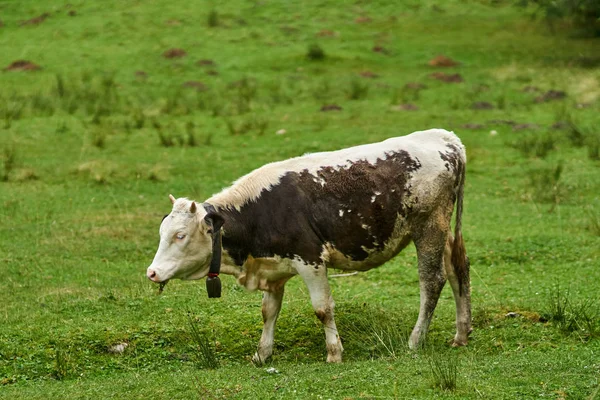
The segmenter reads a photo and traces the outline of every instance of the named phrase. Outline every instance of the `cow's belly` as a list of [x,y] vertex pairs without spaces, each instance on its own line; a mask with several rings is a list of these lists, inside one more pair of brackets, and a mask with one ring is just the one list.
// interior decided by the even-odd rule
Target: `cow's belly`
[[273,292],[279,289],[293,276],[297,274],[296,270],[292,267],[292,260],[287,259],[277,256],[273,257],[255,258],[250,256],[243,265],[242,270],[237,280],[240,285],[251,291],[258,290]]
[[323,247],[322,255],[321,257],[327,267],[344,270],[361,271],[366,271],[380,266],[394,257],[411,242],[411,238],[410,231],[404,219],[398,218],[395,225],[393,233],[381,248],[361,248],[368,254],[367,257],[361,260],[356,260],[336,248],[330,243],[326,243]]

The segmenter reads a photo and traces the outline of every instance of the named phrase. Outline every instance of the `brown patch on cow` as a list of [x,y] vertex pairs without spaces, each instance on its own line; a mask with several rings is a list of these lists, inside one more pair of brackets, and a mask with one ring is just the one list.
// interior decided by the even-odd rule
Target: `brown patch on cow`
[[376,52],[384,54],[389,54],[389,51],[387,49],[380,45],[375,45],[372,49],[373,52]]
[[31,19],[25,21],[21,21],[19,24],[20,26],[33,25],[38,25],[45,21],[45,20],[51,15],[47,12],[44,13]]
[[168,59],[181,58],[187,56],[187,52],[185,50],[178,48],[171,48],[162,53],[163,57]]
[[25,60],[17,60],[13,62],[8,66],[4,68],[4,71],[31,71],[40,70],[41,68],[40,66],[32,62]]
[[203,91],[207,90],[207,86],[203,83],[198,81],[187,81],[182,84],[183,87],[192,88],[196,89],[198,91]]
[[336,111],[342,111],[342,107],[336,104],[325,104],[327,105],[323,105],[320,109],[321,112]]
[[479,101],[481,102],[476,102],[471,105],[471,109],[476,110],[490,110],[495,108],[491,103],[483,101]]
[[205,66],[215,66],[215,62],[213,60],[209,59],[201,59],[196,62],[196,65],[204,67]]
[[[352,261],[363,261],[368,258],[371,251],[382,251],[395,230],[398,215],[405,217],[412,211],[412,201],[407,199],[411,194],[411,187],[407,185],[412,173],[422,166],[405,151],[389,152],[384,160],[380,159],[373,165],[363,160],[354,161],[349,167],[340,169],[324,166],[314,175],[307,172],[289,172],[280,178],[280,183],[269,190],[264,190],[256,201],[247,203],[238,210],[222,210],[224,218],[231,221],[223,236],[223,246],[239,266],[250,254],[254,257],[272,257],[276,255],[291,259],[298,257],[310,264],[321,265],[324,245],[328,244]],[[363,224],[369,226],[370,230],[360,229]],[[255,226],[253,221],[261,221],[259,226]]]
[[337,34],[333,31],[327,29],[323,29],[316,33],[316,36],[321,37],[330,37],[337,36]]
[[369,23],[373,21],[372,20],[370,17],[366,16],[360,16],[355,19],[355,23],[361,24],[365,23]]
[[550,90],[545,93],[535,98],[534,102],[539,103],[563,99],[567,96],[566,92],[562,91],[552,90]]
[[461,75],[457,73],[453,74],[447,74],[443,72],[435,72],[431,74],[430,73],[429,77],[443,82],[450,83],[459,83],[464,82],[464,80]]
[[419,109],[417,106],[411,103],[405,103],[407,104],[402,104],[391,106],[390,109],[394,111],[415,111]]
[[460,63],[446,56],[442,55],[438,55],[429,61],[428,64],[429,65],[433,67],[453,67],[459,65],[460,65]]
[[318,319],[324,324],[326,324],[328,321],[328,313],[325,311],[327,310],[319,309],[314,311]]
[[367,78],[377,78],[381,75],[379,75],[369,70],[364,70],[366,71],[362,71],[358,74],[362,77]]

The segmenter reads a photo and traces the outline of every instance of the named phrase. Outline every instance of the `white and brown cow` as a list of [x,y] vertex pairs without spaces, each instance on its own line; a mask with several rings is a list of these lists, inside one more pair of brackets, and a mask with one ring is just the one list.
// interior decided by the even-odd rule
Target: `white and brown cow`
[[[316,153],[268,164],[253,171],[201,204],[182,198],[171,197],[173,209],[160,225],[160,244],[154,259],[147,271],[148,279],[162,284],[171,279],[200,279],[208,276],[209,296],[220,296],[219,272],[235,276],[240,284],[248,289],[263,291],[262,309],[264,329],[253,361],[262,362],[272,355],[275,323],[281,307],[285,283],[295,275],[300,275],[308,288],[315,313],[325,327],[328,362],[341,362],[343,350],[334,319],[334,305],[327,277],[327,268],[364,271],[380,266],[397,254],[412,241],[416,245],[420,283],[420,312],[409,342],[410,348],[416,348],[425,337],[441,291],[447,279],[451,283],[456,305],[456,333],[453,345],[466,345],[471,328],[469,265],[461,233],[461,220],[466,160],[465,150],[459,138],[447,130],[431,129],[377,143],[358,146],[337,151]],[[454,238],[451,233],[451,219],[455,202],[457,206]]]

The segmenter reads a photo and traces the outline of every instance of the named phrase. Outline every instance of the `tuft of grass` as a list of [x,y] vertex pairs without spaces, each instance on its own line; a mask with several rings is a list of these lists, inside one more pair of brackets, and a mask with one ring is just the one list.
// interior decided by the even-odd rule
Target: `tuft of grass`
[[1,165],[0,174],[0,181],[7,182],[9,179],[11,173],[14,169],[16,165],[16,151],[14,146],[11,145],[4,147],[1,160],[0,167]]
[[590,134],[586,140],[588,159],[596,161],[600,160],[600,134]]
[[437,352],[433,352],[427,357],[433,383],[433,386],[445,391],[454,391],[457,387],[457,383],[459,364],[458,358],[454,355],[446,356]]
[[563,187],[561,180],[563,169],[563,164],[559,162],[556,166],[529,170],[529,176],[530,186],[532,190],[533,199],[538,202],[548,203],[552,203],[551,212],[563,200],[566,194]]
[[319,44],[314,43],[309,45],[307,50],[306,57],[308,60],[313,61],[320,61],[325,59],[326,58],[326,54],[324,50]]
[[195,362],[198,368],[203,369],[217,369],[220,365],[216,355],[216,350],[214,344],[208,339],[207,335],[201,332],[196,325],[196,323],[189,312],[187,315],[188,324],[190,328],[190,335],[196,347],[197,352],[195,354],[196,358]]
[[216,27],[220,25],[220,19],[217,10],[213,9],[211,9],[207,17],[207,25],[210,27]]
[[355,78],[350,81],[350,86],[347,92],[347,98],[351,100],[358,100],[366,98],[368,94],[369,90],[369,84],[361,82],[358,78]]
[[510,144],[510,146],[520,151],[525,156],[533,156],[544,159],[550,152],[556,148],[557,139],[552,133],[546,133],[544,134],[525,135]]
[[69,356],[66,350],[60,346],[56,346],[54,350],[54,361],[52,370],[51,375],[57,380],[62,380],[68,377],[70,369],[71,369]]
[[596,213],[592,208],[588,212],[588,217],[589,221],[588,226],[588,230],[592,232],[595,236],[600,236],[600,213]]
[[564,334],[576,334],[580,339],[585,341],[594,338],[600,337],[600,304],[596,301],[588,299],[582,301],[574,302],[571,297],[569,290],[563,292],[559,286],[556,286],[548,301],[547,309],[542,315],[547,320],[553,322]]

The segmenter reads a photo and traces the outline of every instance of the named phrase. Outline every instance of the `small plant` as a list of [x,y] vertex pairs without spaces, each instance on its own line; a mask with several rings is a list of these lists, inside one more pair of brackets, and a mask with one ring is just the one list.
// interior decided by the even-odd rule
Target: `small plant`
[[11,173],[16,165],[16,149],[12,146],[6,146],[3,150],[1,162],[0,177],[0,181],[7,182]]
[[219,362],[216,356],[215,347],[213,343],[208,339],[207,335],[199,331],[194,320],[188,311],[187,317],[190,328],[190,335],[197,348],[196,357],[196,365],[202,369],[216,369],[220,367]]
[[595,213],[593,209],[588,210],[588,215],[589,221],[588,228],[594,235],[599,236],[600,236],[600,214],[596,213]]
[[69,365],[69,358],[67,353],[64,349],[57,345],[54,350],[55,354],[54,355],[54,363],[52,372],[52,376],[57,380],[61,380],[67,377],[69,373],[70,366]]
[[442,355],[438,353],[433,353],[428,357],[428,361],[432,377],[434,387],[438,388],[445,391],[451,391],[455,390],[457,386],[458,368],[458,359],[454,356],[449,356],[446,358]]
[[186,144],[191,147],[196,147],[198,144],[195,135],[195,126],[193,122],[189,121],[186,124],[186,129],[187,139]]
[[310,45],[309,45],[306,56],[308,60],[313,61],[319,61],[323,60],[327,57],[326,56],[325,52],[321,46],[315,43],[314,43]]
[[555,136],[549,133],[538,135],[540,134],[531,135],[525,135],[510,144],[510,146],[522,152],[526,156],[530,156],[532,155],[539,158],[545,158],[551,151],[555,149],[557,140]]
[[351,79],[350,86],[347,95],[348,99],[353,100],[358,100],[366,98],[368,94],[369,88],[369,84],[363,83],[357,79]]
[[209,27],[216,27],[220,25],[219,15],[217,11],[213,8],[209,13],[207,17],[207,23]]
[[569,127],[567,131],[567,137],[571,144],[576,147],[582,147],[584,144],[586,138],[586,134],[583,129],[582,129],[577,125],[571,121],[569,123]]
[[600,160],[600,134],[595,134],[597,135],[589,135],[587,139],[587,147],[588,159],[596,161]]
[[104,149],[106,145],[106,139],[107,135],[101,128],[97,128],[92,131],[91,138],[91,142],[94,147],[96,147],[100,149]]
[[600,337],[600,308],[598,303],[588,299],[578,302],[573,302],[567,289],[564,293],[558,285],[551,295],[548,302],[547,311],[543,313],[544,319],[554,323],[564,334],[576,334],[583,340],[588,340],[592,338]]
[[547,202],[552,203],[552,207],[549,212],[552,212],[556,206],[560,203],[564,196],[564,192],[561,178],[563,167],[562,163],[558,163],[555,167],[532,170],[529,175],[531,186],[533,190],[533,199],[539,202]]

